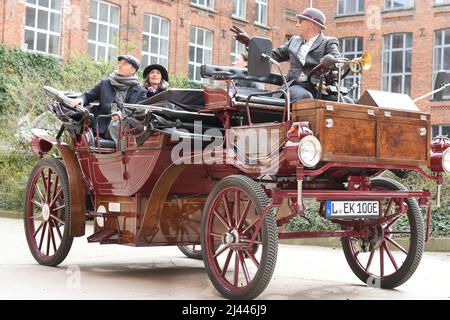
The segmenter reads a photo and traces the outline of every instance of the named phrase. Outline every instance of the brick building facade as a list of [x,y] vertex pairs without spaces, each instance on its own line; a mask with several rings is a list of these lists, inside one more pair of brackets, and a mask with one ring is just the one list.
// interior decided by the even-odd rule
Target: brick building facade
[[[362,85],[360,92],[368,88],[406,93],[416,98],[432,90],[436,68],[450,70],[450,0],[336,0],[332,1],[282,0],[101,0],[5,0],[0,5],[0,40],[10,46],[18,46],[34,51],[50,53],[67,60],[73,52],[89,53],[96,60],[115,57],[117,52],[133,54],[143,59],[143,64],[154,62],[165,64],[171,74],[183,75],[195,80],[199,80],[195,70],[202,63],[229,65],[233,59],[232,54],[243,49],[233,41],[232,34],[228,31],[233,24],[240,26],[252,35],[262,35],[272,38],[275,46],[282,45],[291,35],[295,35],[296,14],[311,4],[325,12],[328,18],[326,34],[333,35],[341,39],[341,49],[349,57],[360,54],[362,50],[370,50],[374,61],[373,68],[360,79],[356,77],[346,81],[360,81]],[[433,101],[427,98],[418,102],[421,109],[431,111],[435,133],[450,134],[450,89],[441,101]]]

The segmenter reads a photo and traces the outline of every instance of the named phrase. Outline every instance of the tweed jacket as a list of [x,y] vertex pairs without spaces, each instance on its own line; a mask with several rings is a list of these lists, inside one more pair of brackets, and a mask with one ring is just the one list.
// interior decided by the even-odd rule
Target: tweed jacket
[[303,43],[303,39],[298,36],[294,36],[284,45],[273,50],[272,57],[279,62],[290,61],[290,68],[286,77],[287,81],[296,80],[303,72],[307,77],[313,68],[319,64],[321,58],[328,54],[330,54],[337,58],[340,57],[339,46],[337,38],[333,37],[325,36],[323,34],[319,34],[306,56],[305,62],[304,66],[297,56],[299,52],[300,48]]

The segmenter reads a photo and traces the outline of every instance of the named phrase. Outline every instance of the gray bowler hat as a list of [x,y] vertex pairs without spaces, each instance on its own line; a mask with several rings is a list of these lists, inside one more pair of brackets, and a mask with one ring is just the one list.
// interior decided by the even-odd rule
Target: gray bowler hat
[[323,29],[326,29],[325,25],[326,21],[326,17],[324,13],[321,11],[315,8],[308,8],[303,11],[303,13],[297,15],[297,18],[301,20],[306,20],[310,21],[314,23]]

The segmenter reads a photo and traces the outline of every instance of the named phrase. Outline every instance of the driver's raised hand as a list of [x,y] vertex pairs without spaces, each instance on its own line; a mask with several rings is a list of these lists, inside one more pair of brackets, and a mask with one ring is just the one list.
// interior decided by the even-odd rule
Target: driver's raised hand
[[229,30],[236,34],[234,36],[236,40],[248,47],[250,41],[250,37],[249,36],[245,31],[238,27],[233,25],[233,27]]
[[77,99],[71,99],[71,106],[74,107],[82,107],[84,103],[84,100],[80,98],[75,98]]

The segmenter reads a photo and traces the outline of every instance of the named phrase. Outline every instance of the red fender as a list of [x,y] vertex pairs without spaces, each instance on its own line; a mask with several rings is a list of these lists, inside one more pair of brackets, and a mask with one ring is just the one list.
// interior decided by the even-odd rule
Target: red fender
[[55,146],[60,153],[68,175],[70,196],[71,201],[70,206],[71,210],[70,219],[70,235],[76,237],[80,237],[85,235],[86,214],[86,191],[82,172],[77,158],[73,150],[66,144],[61,142],[48,134],[46,130],[38,129],[33,129],[32,132],[35,137],[32,143],[32,149],[41,157],[51,150],[51,146]]

